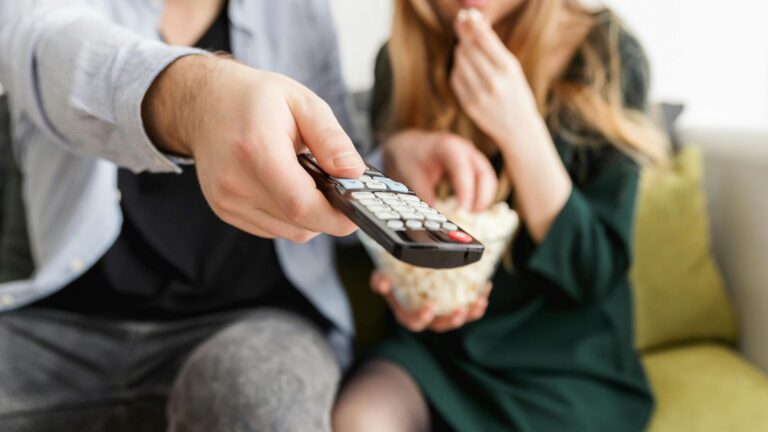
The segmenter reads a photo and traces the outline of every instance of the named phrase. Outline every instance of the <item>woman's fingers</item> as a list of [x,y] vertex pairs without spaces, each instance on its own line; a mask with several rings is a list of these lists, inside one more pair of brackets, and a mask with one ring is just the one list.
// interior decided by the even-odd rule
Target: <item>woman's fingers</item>
[[480,67],[472,64],[475,60],[469,54],[470,48],[460,43],[456,48],[455,53],[453,69],[453,73],[458,73],[472,94],[478,94],[481,90],[485,90],[488,86],[487,82],[492,80],[492,71],[482,71]]
[[384,295],[388,294],[391,290],[391,283],[389,279],[382,273],[378,271],[374,271],[371,275],[370,285],[372,290],[376,293],[380,295]]
[[400,323],[411,331],[416,332],[422,332],[434,319],[434,315],[433,308],[430,304],[414,311],[403,307],[396,298],[392,292],[390,292],[384,296],[386,300],[393,312],[396,318]]
[[460,327],[466,323],[468,311],[467,307],[461,307],[450,314],[435,318],[429,326],[430,330],[437,332],[446,332]]
[[462,69],[467,69],[472,77],[472,82],[475,92],[486,92],[493,91],[494,87],[498,84],[499,74],[498,70],[482,49],[478,47],[476,42],[472,39],[467,39],[460,42],[456,49],[456,53],[457,65],[461,64]]
[[457,34],[461,43],[472,43],[477,46],[490,62],[493,66],[502,68],[506,66],[511,54],[508,49],[500,39],[488,22],[479,11],[472,10],[468,13],[459,15],[455,26]]
[[468,154],[469,151],[476,151],[473,145],[467,141],[451,135],[446,135],[444,141],[439,144],[438,155],[450,178],[453,186],[456,192],[456,196],[459,206],[470,211],[475,200],[475,183],[474,166]]
[[476,188],[474,206],[473,211],[482,211],[489,207],[494,201],[498,187],[498,181],[496,173],[488,159],[479,151],[475,151],[472,158],[475,169],[476,180],[475,181]]

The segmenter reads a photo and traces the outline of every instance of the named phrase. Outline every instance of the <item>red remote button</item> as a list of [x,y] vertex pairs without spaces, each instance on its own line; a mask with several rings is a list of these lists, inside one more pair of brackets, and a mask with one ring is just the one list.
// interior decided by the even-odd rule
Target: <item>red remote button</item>
[[470,243],[473,241],[472,237],[468,234],[462,231],[453,231],[448,233],[448,236],[454,241],[460,243]]

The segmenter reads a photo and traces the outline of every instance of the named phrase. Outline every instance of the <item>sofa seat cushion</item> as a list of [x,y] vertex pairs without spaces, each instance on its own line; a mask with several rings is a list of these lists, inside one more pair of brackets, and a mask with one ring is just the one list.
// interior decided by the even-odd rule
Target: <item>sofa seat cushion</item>
[[677,432],[681,431],[712,432],[768,431],[768,377],[727,346],[712,343],[688,345],[647,354],[643,356],[643,361],[656,398],[656,407],[649,432]]

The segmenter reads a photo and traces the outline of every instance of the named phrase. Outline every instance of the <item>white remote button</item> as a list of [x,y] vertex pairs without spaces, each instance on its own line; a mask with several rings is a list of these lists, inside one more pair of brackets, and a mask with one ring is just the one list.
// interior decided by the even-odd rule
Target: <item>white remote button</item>
[[441,224],[437,222],[433,221],[426,221],[424,224],[425,227],[430,230],[439,230],[441,226]]
[[388,221],[387,224],[388,227],[395,230],[400,230],[404,228],[404,224],[401,220],[397,220],[393,219]]
[[364,199],[359,199],[360,204],[364,205],[365,206],[378,204],[379,205],[383,204],[383,201],[379,199],[375,198],[368,198]]
[[411,229],[421,229],[422,227],[422,222],[415,220],[407,220],[405,224],[406,226],[407,227]]
[[370,192],[354,192],[351,194],[353,198],[362,200],[363,199],[371,199],[376,198],[374,194]]
[[408,194],[400,194],[400,196],[404,201],[411,202],[421,202],[421,201],[417,196]]
[[426,215],[427,214],[436,214],[439,212],[438,211],[432,208],[426,207],[418,207],[416,210],[421,213]]
[[401,218],[407,220],[423,220],[424,216],[420,214],[413,212],[402,212],[404,213],[400,213]]
[[388,211],[381,211],[383,212],[379,212],[375,213],[375,216],[379,219],[384,220],[395,219],[399,219],[399,215],[396,213]]
[[365,182],[367,182],[373,180],[372,177],[371,177],[367,175],[364,175],[358,178],[358,180]]
[[376,204],[368,206],[365,207],[370,211],[375,213],[384,212],[391,212],[391,210],[388,206]]
[[426,218],[429,220],[438,222],[442,223],[447,221],[447,219],[445,216],[438,214],[434,214],[436,215],[426,215]]
[[398,198],[398,195],[394,193],[388,192],[376,192],[375,195],[376,197],[381,198]]
[[444,229],[447,231],[454,231],[458,230],[458,226],[454,224],[449,222],[446,222],[442,224],[443,229]]
[[393,210],[401,213],[404,212],[412,212],[413,210],[412,208],[406,205],[401,204],[393,203],[393,205],[391,206]]
[[411,205],[417,208],[430,208],[429,205],[423,202],[412,202]]
[[387,186],[383,183],[375,181],[370,181],[365,183],[365,187],[369,189],[378,190],[386,190]]

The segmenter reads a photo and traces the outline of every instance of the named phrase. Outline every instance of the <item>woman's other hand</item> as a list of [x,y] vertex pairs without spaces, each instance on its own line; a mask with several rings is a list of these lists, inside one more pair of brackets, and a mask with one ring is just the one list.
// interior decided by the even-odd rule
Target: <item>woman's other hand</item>
[[456,20],[455,29],[459,42],[456,48],[454,64],[450,79],[451,85],[462,107],[467,114],[483,131],[500,144],[507,142],[511,136],[515,136],[517,131],[516,125],[526,122],[542,122],[533,93],[518,60],[507,48],[490,25],[477,10],[461,10]]
[[448,133],[410,129],[399,132],[391,136],[384,144],[384,162],[387,175],[404,183],[428,204],[433,205],[435,200],[436,188],[445,177],[449,178],[454,188],[459,206],[469,211],[481,211],[491,205],[495,197],[498,181],[494,170],[487,158],[471,142],[460,136]]
[[400,304],[393,292],[391,281],[381,272],[373,271],[370,283],[373,291],[385,298],[399,323],[413,332],[420,332],[426,329],[436,332],[445,332],[459,328],[468,323],[479,319],[484,315],[488,305],[488,297],[491,290],[492,284],[488,281],[482,295],[468,306],[459,308],[449,314],[436,316],[432,305],[428,305],[416,310],[411,310]]

